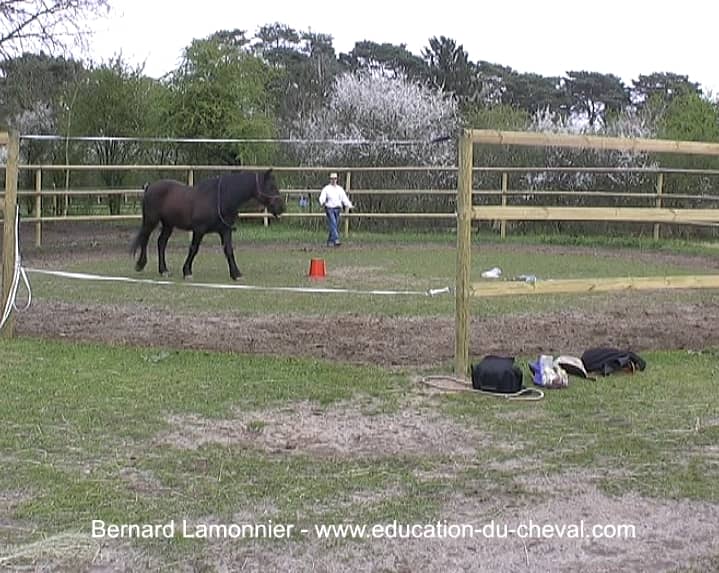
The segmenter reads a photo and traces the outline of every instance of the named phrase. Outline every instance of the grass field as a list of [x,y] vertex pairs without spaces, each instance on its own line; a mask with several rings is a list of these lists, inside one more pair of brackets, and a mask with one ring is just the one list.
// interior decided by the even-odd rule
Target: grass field
[[[719,503],[719,460],[715,454],[719,433],[719,395],[715,390],[718,352],[647,354],[649,369],[644,373],[592,382],[575,380],[568,390],[552,392],[540,403],[507,402],[482,396],[425,394],[409,372],[394,372],[301,359],[268,359],[249,356],[188,351],[127,349],[24,339],[2,342],[0,416],[5,426],[0,438],[0,503],[6,506],[0,521],[0,546],[19,547],[72,534],[81,551],[53,557],[68,567],[88,565],[87,540],[91,519],[117,523],[137,523],[176,519],[202,520],[267,519],[304,525],[332,522],[428,522],[447,517],[446,502],[458,496],[499,496],[516,502],[553,493],[528,486],[522,477],[588,474],[606,495],[621,496],[630,492],[653,498]],[[423,442],[422,428],[413,429],[403,455],[388,446],[342,451],[342,433],[360,417],[380,425],[397,424],[410,409],[428,423],[444,425],[448,440],[438,448]],[[319,420],[326,415],[337,422],[339,435],[325,435],[324,451],[299,442],[292,448],[268,449],[261,436],[271,433],[280,412],[308,411]],[[132,546],[157,565],[186,557],[196,564],[211,563],[215,550],[205,542],[179,538],[167,541],[136,540]],[[13,558],[12,549],[0,555],[3,565],[36,565],[49,557],[41,552]],[[199,434],[188,433],[178,422],[190,423]]]
[[[0,421],[0,569],[76,571],[467,571],[636,571],[709,572],[719,568],[719,392],[719,351],[708,342],[703,349],[641,351],[649,366],[644,372],[591,381],[572,378],[568,389],[547,391],[541,402],[510,401],[471,393],[441,393],[420,382],[438,369],[420,367],[422,347],[403,366],[355,365],[303,355],[270,356],[159,346],[106,345],[25,336],[0,342]],[[79,282],[31,274],[33,294],[44,313],[64,304],[83,329],[83,308],[101,329],[113,330],[111,307],[119,307],[130,317],[124,328],[144,326],[146,308],[160,310],[144,328],[160,330],[175,314],[206,321],[230,314],[242,321],[271,314],[281,325],[283,315],[311,316],[319,324],[352,316],[452,319],[454,297],[289,294],[203,290],[184,285],[177,275],[185,254],[185,235],[178,232],[168,258],[177,286]],[[236,239],[236,257],[245,276],[240,284],[424,291],[454,284],[455,246],[448,234],[379,236],[354,232],[340,250],[324,250],[315,235],[277,228],[268,241],[265,229],[244,230]],[[90,536],[92,519],[118,523],[283,523],[312,531],[316,524],[355,524],[517,521],[628,523],[637,525],[636,539],[433,540],[343,539],[303,535],[282,539],[97,539]],[[497,265],[507,277],[531,273],[543,278],[714,273],[714,246],[606,238],[596,240],[511,238],[503,243],[481,236],[473,254],[472,276]],[[25,257],[26,266],[156,279],[154,252],[144,273],[136,274],[126,252],[122,243],[75,249],[50,245]],[[556,310],[611,311],[619,298],[596,295],[499,298],[473,301],[473,317],[520,317],[520,324]],[[655,323],[642,323],[643,314],[676,306],[678,313],[717,308],[719,293],[708,291],[636,294],[636,339]],[[195,282],[230,284],[218,242],[211,238],[199,252],[194,271]],[[310,257],[326,258],[329,274],[320,284],[305,277]],[[537,356],[519,355],[529,385],[527,363]],[[700,341],[704,322],[691,325]],[[537,337],[531,328],[516,334]]]
[[[343,248],[331,250],[322,247],[316,234],[287,229],[264,231],[254,228],[237,233],[235,255],[244,276],[239,284],[290,287],[321,287],[364,290],[424,291],[454,286],[456,258],[453,238],[444,233],[379,235],[367,233],[353,233]],[[139,286],[130,284],[82,282],[33,275],[33,286],[38,298],[45,300],[77,300],[91,303],[119,301],[176,309],[219,311],[231,308],[244,313],[297,312],[304,314],[329,314],[341,312],[388,315],[453,315],[455,299],[450,295],[436,297],[356,295],[322,295],[266,292],[203,290],[181,286],[176,288]],[[531,244],[529,239],[519,237],[500,243],[495,239],[479,237],[472,258],[472,280],[480,280],[481,271],[497,266],[501,267],[505,280],[532,273],[542,279],[703,274],[709,272],[703,259],[692,262],[691,255],[714,256],[717,252],[712,247],[665,241],[660,242],[619,239],[594,240],[589,252],[583,244],[577,252],[561,252],[550,247],[557,239],[540,240],[544,247]],[[68,253],[51,264],[44,262],[42,266],[63,270],[139,278],[159,279],[155,249],[151,242],[148,265],[142,273],[134,272],[132,259],[122,249],[75,257]],[[473,301],[472,311],[475,316],[495,316],[516,312],[528,312],[570,308],[584,308],[606,303],[607,296],[562,295],[537,297],[517,296]],[[195,282],[226,284],[231,283],[217,237],[208,235],[196,259],[193,270]],[[168,251],[168,264],[173,275],[170,279],[182,285],[181,269],[186,253],[186,233],[175,233]],[[313,281],[307,277],[310,258],[325,258],[328,274],[325,280]],[[683,300],[717,300],[714,291],[671,293]],[[676,257],[669,262],[651,258],[670,252]],[[579,239],[565,238],[565,244],[581,243]]]

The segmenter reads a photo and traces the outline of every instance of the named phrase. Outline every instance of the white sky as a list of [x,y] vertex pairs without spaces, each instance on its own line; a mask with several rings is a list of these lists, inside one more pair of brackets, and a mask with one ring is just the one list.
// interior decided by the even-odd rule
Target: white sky
[[520,72],[532,72],[544,75],[563,75],[572,69],[615,74],[628,84],[640,74],[671,72],[687,75],[707,92],[719,95],[719,0],[598,0],[594,2],[583,0],[207,0],[111,0],[115,5],[109,17],[97,23],[91,54],[94,61],[103,61],[121,52],[125,60],[134,64],[145,62],[145,74],[157,77],[175,68],[185,47],[195,38],[203,38],[220,29],[245,29],[251,37],[261,25],[279,22],[298,30],[332,34],[337,53],[350,51],[356,41],[367,40],[378,42],[405,43],[410,51],[420,56],[430,37],[444,35],[463,45],[472,61],[484,60],[511,67]]

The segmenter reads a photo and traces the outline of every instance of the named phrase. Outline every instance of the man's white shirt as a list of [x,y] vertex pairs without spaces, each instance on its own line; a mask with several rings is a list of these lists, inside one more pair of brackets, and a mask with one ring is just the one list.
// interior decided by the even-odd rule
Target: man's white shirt
[[320,205],[327,208],[336,208],[340,207],[354,208],[344,189],[339,185],[329,183],[321,191],[319,199]]

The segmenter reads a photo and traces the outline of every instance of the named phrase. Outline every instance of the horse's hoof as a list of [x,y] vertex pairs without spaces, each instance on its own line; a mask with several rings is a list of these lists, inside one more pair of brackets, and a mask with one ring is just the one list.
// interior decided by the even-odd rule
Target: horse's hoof
[[164,278],[170,277],[170,275],[169,271],[165,271],[160,273],[160,275]]
[[239,274],[235,276],[231,276],[231,279],[234,281],[238,281],[241,277],[243,275]]
[[187,281],[191,281],[193,279],[193,275],[191,274],[187,274],[189,275],[184,275],[183,279]]

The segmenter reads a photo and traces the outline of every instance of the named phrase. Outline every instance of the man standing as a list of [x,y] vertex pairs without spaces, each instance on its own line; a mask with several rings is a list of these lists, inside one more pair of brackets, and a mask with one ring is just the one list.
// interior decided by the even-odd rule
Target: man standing
[[337,173],[330,173],[330,182],[322,190],[320,194],[319,201],[320,205],[325,209],[329,234],[327,242],[327,246],[338,246],[341,244],[339,238],[339,225],[341,212],[342,208],[352,209],[353,207],[345,191],[341,186],[337,184]]

